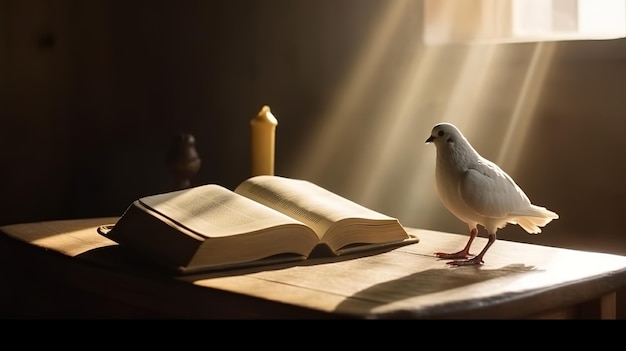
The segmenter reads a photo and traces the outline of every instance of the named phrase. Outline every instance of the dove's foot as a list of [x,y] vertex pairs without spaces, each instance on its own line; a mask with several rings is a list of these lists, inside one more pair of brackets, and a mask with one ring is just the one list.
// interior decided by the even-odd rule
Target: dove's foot
[[447,264],[457,266],[477,265],[480,265],[484,263],[484,262],[481,257],[477,256],[473,257],[473,258],[465,260],[458,260],[447,262]]
[[454,253],[435,252],[436,257],[443,259],[466,259],[474,256],[476,256],[472,254],[464,250]]

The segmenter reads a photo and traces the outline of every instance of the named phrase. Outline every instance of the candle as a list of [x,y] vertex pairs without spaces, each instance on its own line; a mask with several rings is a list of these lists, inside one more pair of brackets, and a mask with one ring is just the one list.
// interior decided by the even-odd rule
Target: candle
[[274,175],[274,160],[275,138],[275,130],[278,123],[277,120],[271,112],[269,106],[265,105],[261,109],[257,115],[250,121],[251,129],[251,166],[252,176],[261,175]]

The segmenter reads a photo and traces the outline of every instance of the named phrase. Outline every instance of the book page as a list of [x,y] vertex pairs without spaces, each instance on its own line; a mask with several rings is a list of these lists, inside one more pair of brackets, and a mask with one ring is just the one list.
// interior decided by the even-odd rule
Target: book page
[[396,219],[370,209],[345,198],[308,181],[277,176],[261,176],[249,178],[238,186],[234,191],[286,214],[304,223],[310,227],[321,237],[334,223],[347,218],[357,218],[396,221]]
[[301,225],[297,220],[258,203],[216,184],[206,185],[178,191],[145,197],[139,200],[145,205],[183,226],[204,237],[215,237],[226,236],[251,232],[274,226],[295,223]]

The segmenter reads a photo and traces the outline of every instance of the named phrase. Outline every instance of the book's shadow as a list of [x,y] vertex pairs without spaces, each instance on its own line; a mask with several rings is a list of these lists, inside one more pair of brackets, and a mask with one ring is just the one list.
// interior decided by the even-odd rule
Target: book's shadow
[[401,244],[394,246],[379,247],[374,249],[363,251],[359,251],[348,254],[338,256],[334,255],[330,249],[324,245],[319,245],[314,249],[306,260],[301,260],[272,264],[256,265],[252,262],[250,266],[236,269],[226,269],[203,273],[188,275],[189,280],[197,280],[214,278],[219,277],[233,276],[250,274],[267,271],[280,270],[300,266],[308,266],[329,264],[376,255],[391,251],[405,245],[414,244],[408,242],[405,244]]
[[[266,259],[263,261],[276,261],[281,263],[260,264],[252,261],[249,265],[241,265],[237,267],[228,267],[201,272],[185,274],[167,267],[166,265],[161,266],[155,263],[153,259],[142,256],[135,251],[120,245],[112,245],[91,249],[75,256],[94,265],[109,269],[113,269],[119,272],[164,278],[183,278],[188,281],[214,278],[219,277],[244,275],[266,271],[280,270],[297,266],[306,266],[327,264],[376,255],[396,249],[404,245],[396,246],[382,247],[366,251],[352,253],[336,257],[325,245],[320,245],[314,249],[307,260],[298,260],[296,255],[279,255],[275,257]],[[282,260],[280,256],[284,256]]]

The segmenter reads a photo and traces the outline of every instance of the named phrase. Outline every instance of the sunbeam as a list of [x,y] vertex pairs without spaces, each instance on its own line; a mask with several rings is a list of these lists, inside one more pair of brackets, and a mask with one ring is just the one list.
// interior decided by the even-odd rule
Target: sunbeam
[[[454,123],[461,128],[466,136],[480,146],[479,152],[492,159],[512,173],[522,150],[553,50],[552,43],[525,44],[521,47],[503,44],[428,46],[417,41],[411,44],[398,28],[404,22],[416,19],[414,2],[402,0],[386,3],[377,22],[371,27],[371,39],[363,48],[346,79],[327,108],[317,127],[302,144],[303,149],[289,173],[296,177],[311,179],[364,205],[398,217],[404,225],[450,231],[465,231],[464,226],[453,218],[439,203],[434,184],[434,167],[435,151],[424,142],[434,124],[441,121]],[[382,67],[390,56],[402,51],[410,58],[398,61],[404,65],[396,68],[394,77],[382,76]],[[512,61],[517,69],[510,71]],[[506,98],[501,90],[506,87]]]
[[505,132],[505,136],[501,147],[495,162],[499,164],[502,168],[507,169],[510,174],[514,174],[524,144],[527,139],[528,130],[533,120],[534,111],[542,91],[542,87],[550,65],[554,51],[555,43],[551,42],[535,44],[531,60],[528,67],[519,95],[511,115],[511,120]]
[[327,111],[320,119],[317,130],[311,131],[310,136],[310,141],[302,144],[306,148],[296,162],[293,172],[300,176],[314,179],[319,178],[329,167],[331,156],[340,144],[345,143],[350,144],[359,140],[361,136],[353,131],[360,122],[358,113],[351,112],[362,105],[368,89],[377,84],[374,80],[376,69],[388,55],[389,51],[388,44],[394,42],[395,24],[402,23],[400,19],[407,13],[407,9],[413,8],[410,0],[388,2],[378,22],[372,26],[370,31],[372,39],[359,55],[359,61],[354,63],[353,70],[348,75],[343,85],[336,91],[334,101],[328,106]]

